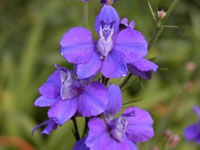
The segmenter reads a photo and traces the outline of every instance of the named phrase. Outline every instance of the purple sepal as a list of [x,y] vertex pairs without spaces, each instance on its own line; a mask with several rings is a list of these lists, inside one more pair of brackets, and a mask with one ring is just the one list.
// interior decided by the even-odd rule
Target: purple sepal
[[49,99],[45,97],[41,96],[35,100],[34,105],[34,106],[41,107],[49,107],[53,105],[56,101],[62,99],[60,97],[53,99]]
[[78,105],[78,101],[77,97],[75,97],[70,100],[60,100],[55,102],[51,107],[48,112],[48,116],[49,118],[53,118],[53,119],[57,124],[62,125],[62,124],[70,119],[71,119],[72,116],[76,113]]
[[93,52],[93,53],[90,59],[87,63],[83,64],[79,64],[75,66],[75,71],[77,75],[78,78],[80,79],[84,79],[92,76],[98,73],[98,71],[99,71],[102,64],[102,60],[100,60],[100,56],[96,53],[98,52]]
[[124,54],[125,56],[126,63],[132,63],[137,61],[143,58],[147,55],[148,51],[148,46],[147,42],[142,34],[138,31],[128,28],[123,30],[117,35],[114,46],[113,50],[118,51]]
[[105,4],[98,15],[95,22],[95,31],[99,34],[100,27],[103,25],[109,25],[114,27],[114,32],[118,32],[117,31],[119,27],[119,24],[120,20],[119,16],[116,10],[110,5]]
[[146,142],[147,141],[154,136],[153,123],[153,121],[151,115],[146,111],[139,108],[133,107],[132,107],[125,110],[122,116],[130,116],[126,118],[128,119],[128,123],[126,131],[126,135],[129,140],[136,143],[142,142]]
[[47,120],[38,125],[33,128],[31,133],[33,134],[35,131],[36,130],[42,126],[45,125],[47,125],[43,130],[41,133],[41,134],[45,134],[49,135],[51,132],[52,131],[56,129],[58,125],[51,119],[50,119],[48,120]]
[[119,87],[120,86],[113,85],[115,84],[110,84],[109,89],[109,102],[106,109],[106,113],[110,113],[108,114],[114,115],[118,113],[119,112],[120,112],[122,105],[122,98],[121,91]]
[[81,141],[76,142],[75,147],[74,145],[73,150],[90,150],[86,145],[85,143],[86,139],[87,138],[84,138],[80,140]]
[[78,108],[78,112],[83,116],[88,117],[92,116],[96,116],[104,112],[107,106],[109,99],[108,94],[108,90],[104,84],[98,82],[95,82],[91,83],[84,88],[82,93],[79,97],[78,103],[79,101]]
[[158,67],[157,65],[150,61],[145,59],[141,59],[141,60],[135,62],[131,64],[128,64],[127,66],[129,71],[136,76],[137,76],[144,79],[151,79],[153,70],[154,72],[157,71]]
[[200,121],[196,123],[188,126],[184,131],[184,137],[185,137],[187,141],[194,141],[198,144],[200,144]]
[[56,71],[50,75],[46,82],[42,85],[39,89],[40,94],[45,97],[51,99],[53,99],[59,96],[60,90],[61,81],[60,80],[60,71],[56,70],[58,71]]
[[101,72],[105,77],[110,78],[121,78],[122,76],[126,76],[128,72],[128,71],[125,61],[125,55],[124,57],[123,53],[113,50],[107,55],[109,56],[106,56],[104,61],[103,62],[101,70]]
[[76,64],[85,63],[87,63],[89,60],[94,50],[94,41],[93,43],[92,35],[90,31],[82,27],[76,27],[69,30],[69,31],[64,34],[60,42],[61,48],[61,54],[68,62]]

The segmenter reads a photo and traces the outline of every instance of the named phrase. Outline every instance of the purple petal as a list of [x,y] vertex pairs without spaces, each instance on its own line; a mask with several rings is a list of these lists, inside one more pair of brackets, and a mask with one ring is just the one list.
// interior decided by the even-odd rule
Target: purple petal
[[100,57],[96,52],[93,52],[92,56],[89,61],[90,62],[88,62],[84,64],[79,64],[77,65],[75,70],[77,75],[79,79],[83,79],[88,78],[96,74],[97,74],[97,73],[99,70],[102,64],[102,60],[101,62]]
[[120,22],[120,24],[122,24],[127,27],[128,25],[128,18],[123,18]]
[[128,70],[133,74],[136,76],[140,77],[144,79],[151,79],[152,73],[153,70],[154,72],[157,71],[158,67],[157,65],[150,61],[145,59],[141,59],[141,60],[135,62],[131,64],[126,65],[128,66]]
[[200,123],[199,122],[195,124],[193,124],[187,127],[184,131],[184,137],[185,137],[187,141],[197,141],[195,142],[200,143]]
[[119,112],[120,112],[122,104],[122,100],[121,91],[119,87],[120,86],[113,85],[115,84],[110,84],[109,89],[109,102],[107,107],[106,112],[114,115]]
[[107,106],[109,99],[108,94],[108,90],[105,85],[102,84],[98,82],[93,82],[85,87],[82,93],[79,98],[78,111],[81,115],[86,117],[95,116],[104,112]]
[[60,42],[61,48],[61,54],[68,62],[76,64],[85,63],[87,63],[89,60],[91,56],[94,49],[94,43],[92,37],[92,35],[90,31],[84,28],[80,27],[76,27],[71,29],[66,33],[64,34]]
[[122,76],[126,76],[128,72],[127,69],[124,58],[124,55],[120,52],[112,50],[108,55],[109,56],[106,56],[102,66],[101,71],[104,76],[108,78],[121,78]]
[[147,55],[148,51],[148,45],[143,35],[138,31],[128,28],[123,30],[117,35],[116,40],[114,46],[114,50],[115,50],[119,51],[125,55],[125,59],[127,63],[132,63],[139,60]]
[[101,27],[102,23],[109,25],[111,25],[111,23],[114,27],[114,32],[118,32],[117,31],[119,27],[119,25],[120,19],[116,10],[110,5],[105,4],[98,15],[95,22],[95,30],[98,34],[99,33],[100,25]]
[[89,150],[89,149],[86,145],[85,143],[86,139],[87,138],[84,138],[80,140],[81,141],[76,142],[75,147],[74,145],[73,150]]
[[196,106],[194,106],[193,109],[194,111],[198,116],[200,119],[200,107]]
[[126,28],[134,29],[135,25],[135,23],[132,19],[129,24],[128,22],[128,18],[123,18],[120,22],[120,28],[122,25],[125,29]]
[[44,125],[48,125],[47,126],[41,133],[41,134],[45,134],[49,135],[51,132],[51,131],[56,129],[58,125],[51,119],[47,120],[38,125],[32,129],[32,134],[35,133],[33,132],[42,126]]
[[111,137],[107,131],[107,128],[105,124],[101,119],[97,118],[94,118],[90,120],[88,124],[89,128],[89,132],[88,136],[86,140],[86,144],[88,148],[89,147],[90,150],[137,150],[137,148],[135,144],[129,141],[126,137],[120,142],[118,142]]
[[128,118],[128,124],[126,132],[126,135],[129,140],[136,143],[141,142],[145,142],[147,141],[154,136],[153,123],[153,121],[151,115],[146,111],[139,108],[133,107],[132,107],[125,110],[122,116],[124,116]]
[[49,99],[45,97],[41,96],[39,98],[38,97],[34,103],[34,106],[43,107],[49,107],[59,99],[61,97],[54,99]]
[[53,118],[57,124],[61,125],[65,122],[67,121],[76,113],[78,105],[78,99],[76,97],[69,100],[60,100],[53,104],[51,108],[49,109],[48,114],[49,118]]
[[46,82],[46,83],[43,84],[39,89],[40,94],[45,97],[51,99],[53,99],[59,96],[61,83],[60,78],[60,71],[56,70],[58,71],[56,71],[52,74],[49,77]]

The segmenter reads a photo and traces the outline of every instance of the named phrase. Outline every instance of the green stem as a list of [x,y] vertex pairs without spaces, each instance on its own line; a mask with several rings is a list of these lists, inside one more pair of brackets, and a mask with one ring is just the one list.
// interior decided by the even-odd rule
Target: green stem
[[120,85],[121,90],[127,83],[132,76],[132,74],[130,72],[128,75],[123,81]]
[[88,130],[88,125],[87,127],[89,119],[90,118],[85,118],[85,125],[84,130],[82,136],[83,139],[86,134],[87,134]]
[[155,42],[157,41],[164,28],[164,26],[163,26],[166,22],[168,18],[172,12],[176,7],[178,3],[180,0],[173,0],[173,1],[165,16],[162,20],[158,20],[156,27],[152,35],[148,45],[149,45],[148,48],[150,50]]
[[[164,26],[163,26],[166,22],[168,18],[172,12],[176,7],[178,3],[181,0],[173,0],[172,5],[171,3],[170,7],[167,12],[165,16],[162,20],[158,20],[156,27],[152,35],[148,44],[148,50],[150,50],[155,42],[157,41],[164,28]],[[132,75],[130,72],[128,75],[123,81],[120,86],[120,88],[124,87],[131,77]]]
[[72,117],[72,121],[73,123],[76,136],[77,137],[75,137],[78,142],[80,139],[80,134],[79,133],[77,124],[76,119],[75,117]]
[[86,27],[87,27],[88,23],[88,2],[83,2],[83,26]]

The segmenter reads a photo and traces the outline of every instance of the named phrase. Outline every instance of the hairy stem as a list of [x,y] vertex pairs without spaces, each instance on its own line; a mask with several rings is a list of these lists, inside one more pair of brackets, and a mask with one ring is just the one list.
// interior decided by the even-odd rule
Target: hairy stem
[[[162,20],[158,20],[157,23],[155,30],[154,30],[149,42],[148,46],[148,50],[150,50],[155,42],[157,41],[164,28],[164,26],[163,26],[166,22],[168,18],[172,12],[176,7],[178,3],[181,0],[173,0],[173,1],[168,10],[165,16]],[[120,86],[120,88],[123,88],[127,83],[131,77],[132,75],[130,72],[128,75],[123,81]]]

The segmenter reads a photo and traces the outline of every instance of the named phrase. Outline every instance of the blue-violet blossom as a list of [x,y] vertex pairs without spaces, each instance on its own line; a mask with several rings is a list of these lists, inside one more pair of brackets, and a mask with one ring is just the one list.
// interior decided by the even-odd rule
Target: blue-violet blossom
[[61,125],[68,120],[77,113],[79,115],[86,117],[96,116],[104,112],[107,107],[108,101],[109,100],[107,87],[103,84],[98,82],[91,82],[88,80],[76,80],[73,76],[72,72],[62,67],[56,66],[57,70],[52,74],[50,76],[47,80],[45,84],[40,87],[39,91],[42,96],[41,96],[35,101],[34,105],[40,107],[50,107],[48,113],[48,117],[52,119],[56,124]]
[[109,87],[109,104],[104,114],[105,118],[104,122],[101,118],[92,118],[88,124],[89,128],[89,132],[87,137],[82,139],[75,144],[74,150],[137,150],[136,143],[145,142],[154,136],[153,123],[151,116],[148,112],[143,110],[139,108],[133,107],[126,109],[121,116],[117,118],[113,118],[115,114],[121,110],[122,102],[121,96],[121,92],[118,86],[111,84]]
[[93,41],[91,32],[85,28],[79,27],[72,28],[68,32],[64,34],[60,42],[61,48],[61,53],[64,58],[69,62],[75,64],[75,71],[79,79],[87,78],[96,74],[100,70],[103,75],[108,78],[119,78],[127,75],[128,71],[126,63],[134,63],[140,60],[146,56],[147,52],[148,45],[143,35],[138,31],[128,28],[120,31],[119,29],[120,19],[116,10],[112,6],[105,4],[98,15],[96,19],[95,26],[95,30],[99,36],[99,40],[96,42]]
[[[154,72],[157,71],[158,67],[156,64],[144,58],[142,58],[134,62],[130,63],[127,64],[128,70],[134,75],[139,77],[143,79],[151,79],[153,70]],[[128,28],[133,30],[133,32],[137,31],[134,29],[135,25],[135,23],[132,19],[128,24],[128,20],[127,18],[123,18],[120,23],[120,30],[123,30]]]
[[187,141],[193,141],[197,143],[198,144],[200,144],[200,107],[196,106],[194,106],[194,110],[198,117],[198,121],[197,122],[193,124],[188,126],[184,131],[184,137],[185,137]]

